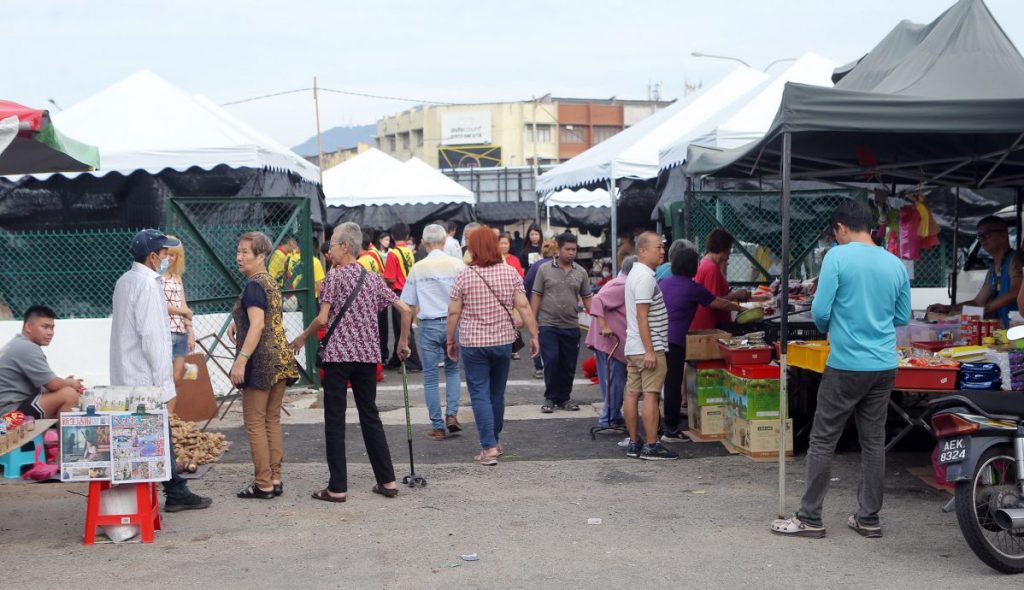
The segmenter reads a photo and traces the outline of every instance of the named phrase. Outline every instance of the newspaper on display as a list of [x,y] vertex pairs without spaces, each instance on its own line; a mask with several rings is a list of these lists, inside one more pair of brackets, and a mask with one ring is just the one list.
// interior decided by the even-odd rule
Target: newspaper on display
[[90,405],[94,406],[97,412],[127,412],[134,411],[142,404],[147,410],[154,410],[162,407],[162,400],[163,392],[162,388],[154,386],[98,386],[87,389],[82,400],[83,409]]
[[114,412],[91,413],[61,413],[61,480],[66,482],[103,480],[119,484],[169,480],[171,476],[171,447],[167,413],[163,409],[144,413]]

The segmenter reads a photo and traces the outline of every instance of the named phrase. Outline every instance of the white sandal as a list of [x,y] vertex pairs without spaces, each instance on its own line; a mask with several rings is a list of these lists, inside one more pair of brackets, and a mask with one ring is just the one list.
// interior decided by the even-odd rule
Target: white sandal
[[827,530],[823,527],[810,525],[793,516],[792,518],[774,520],[771,525],[771,532],[778,535],[795,537],[816,538],[824,538]]

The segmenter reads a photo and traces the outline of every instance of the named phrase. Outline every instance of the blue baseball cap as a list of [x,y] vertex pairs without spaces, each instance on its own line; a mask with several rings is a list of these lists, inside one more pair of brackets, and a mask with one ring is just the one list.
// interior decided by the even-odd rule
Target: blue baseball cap
[[155,229],[143,229],[134,236],[130,245],[130,249],[135,259],[141,259],[147,257],[150,253],[157,252],[164,248],[175,247],[180,245],[180,241],[166,236],[163,232]]

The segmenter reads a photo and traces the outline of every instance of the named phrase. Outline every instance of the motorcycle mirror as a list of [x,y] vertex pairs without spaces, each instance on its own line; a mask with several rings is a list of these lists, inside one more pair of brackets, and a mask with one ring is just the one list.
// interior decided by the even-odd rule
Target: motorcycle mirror
[[1014,341],[1024,339],[1024,325],[1021,325],[1010,328],[1007,332],[1007,340]]

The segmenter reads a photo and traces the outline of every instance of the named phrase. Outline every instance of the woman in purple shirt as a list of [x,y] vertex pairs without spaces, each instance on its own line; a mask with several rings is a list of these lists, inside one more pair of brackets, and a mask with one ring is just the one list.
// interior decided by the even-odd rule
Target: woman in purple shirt
[[686,336],[698,305],[718,310],[742,311],[742,307],[728,300],[716,297],[702,285],[693,280],[697,270],[699,256],[695,250],[690,248],[679,248],[670,260],[672,274],[662,280],[659,284],[669,316],[668,334],[667,369],[664,391],[663,442],[681,442],[687,440],[681,430],[683,393],[682,389],[684,376]]

